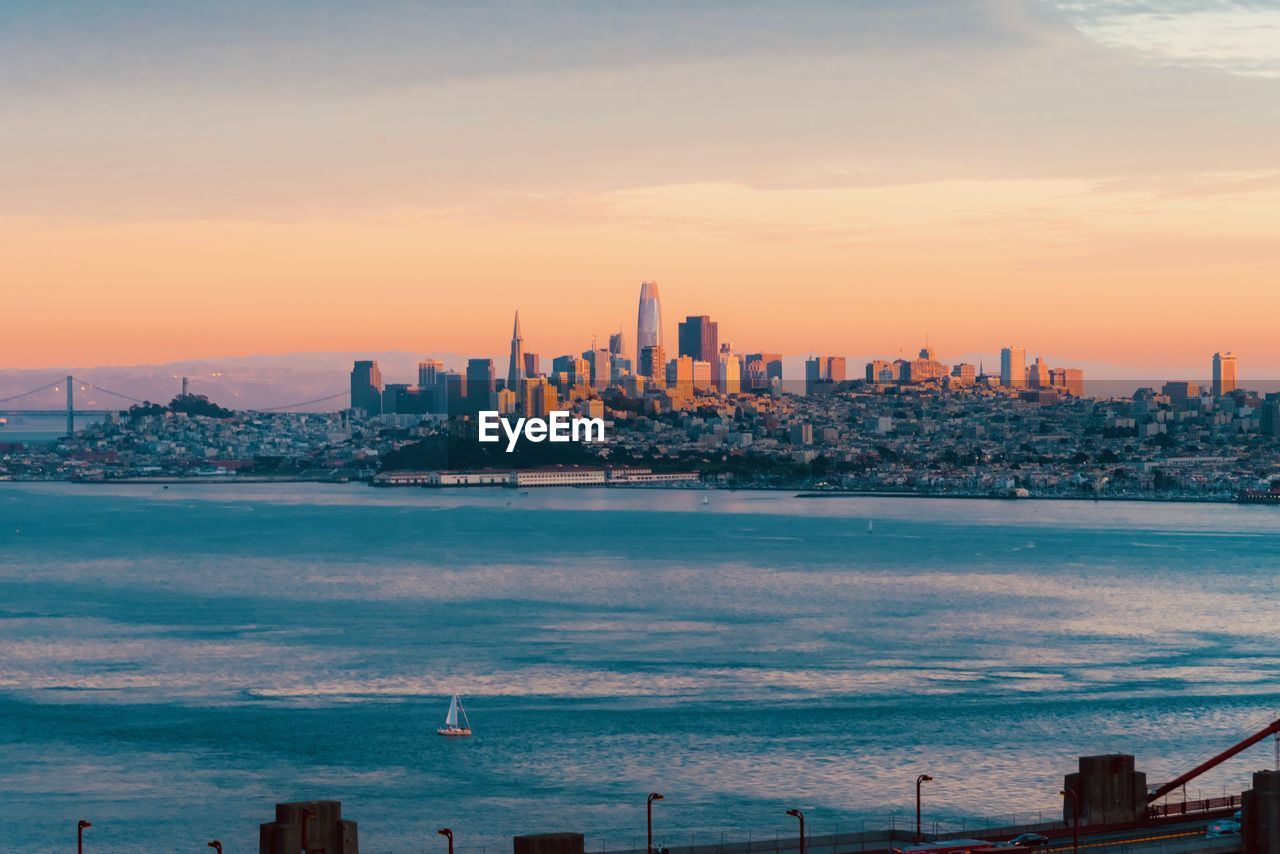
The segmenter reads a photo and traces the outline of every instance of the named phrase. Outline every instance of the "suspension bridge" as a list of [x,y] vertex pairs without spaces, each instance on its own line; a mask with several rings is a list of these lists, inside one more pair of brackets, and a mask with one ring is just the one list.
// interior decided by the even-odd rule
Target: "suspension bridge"
[[[76,409],[75,400],[77,388],[81,392],[94,391],[131,404],[148,405],[151,401],[108,388],[89,380],[65,374],[33,389],[0,398],[0,415],[52,416],[65,414],[67,436],[75,433],[75,419],[77,415],[92,415],[116,411],[113,407],[97,406]],[[303,401],[248,409],[254,412],[284,412],[297,410],[331,412],[344,407],[336,406],[327,409],[311,410],[310,408],[345,400],[350,392],[345,389],[328,395]],[[65,393],[65,407],[54,409],[48,406],[50,396]],[[182,377],[182,396],[188,395],[188,378]]]

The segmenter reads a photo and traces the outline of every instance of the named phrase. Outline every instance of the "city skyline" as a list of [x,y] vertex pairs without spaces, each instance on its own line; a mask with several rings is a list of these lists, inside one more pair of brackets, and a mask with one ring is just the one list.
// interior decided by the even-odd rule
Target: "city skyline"
[[0,37],[0,100],[19,121],[0,143],[8,326],[0,344],[0,366],[147,364],[239,354],[398,349],[490,353],[492,335],[475,308],[519,305],[543,352],[576,352],[579,330],[607,335],[637,310],[628,281],[662,281],[667,319],[710,312],[740,346],[759,341],[780,352],[912,353],[927,330],[948,353],[980,353],[1017,338],[1063,362],[1116,365],[1141,376],[1173,363],[1184,369],[1224,346],[1248,355],[1256,375],[1280,375],[1271,327],[1280,247],[1270,223],[1280,199],[1278,14],[1255,4],[1191,0],[1162,15],[1106,0],[1082,2],[923,1],[778,9],[762,3],[594,11],[495,5],[414,8],[226,4],[216,15],[187,5],[124,4],[63,14],[56,4],[16,3]]

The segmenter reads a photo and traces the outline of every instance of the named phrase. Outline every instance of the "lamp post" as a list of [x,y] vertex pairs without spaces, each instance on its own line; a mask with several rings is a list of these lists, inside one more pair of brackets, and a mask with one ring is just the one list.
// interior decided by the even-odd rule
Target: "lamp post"
[[649,794],[647,798],[647,849],[648,854],[653,854],[652,825],[652,805],[654,801],[659,801],[664,799],[662,794],[654,792]]
[[448,854],[453,854],[453,848],[454,844],[453,831],[449,828],[442,828],[437,831],[438,834],[446,837],[448,842]]
[[207,847],[209,847],[215,850],[216,854],[222,854],[222,846],[221,842],[217,840],[214,840],[207,843]]
[[1070,797],[1072,804],[1073,828],[1073,854],[1078,854],[1079,848],[1079,802],[1077,793],[1073,790],[1060,790],[1060,795],[1064,797]]
[[79,820],[77,826],[77,848],[78,854],[83,854],[83,830],[92,826],[91,822],[84,820]]
[[922,783],[932,781],[934,778],[926,774],[919,774],[916,780],[916,829],[914,842],[918,843],[923,842],[921,816],[921,787]]
[[788,809],[785,814],[798,818],[799,823],[800,843],[799,854],[806,854],[805,820],[803,812],[798,809]]

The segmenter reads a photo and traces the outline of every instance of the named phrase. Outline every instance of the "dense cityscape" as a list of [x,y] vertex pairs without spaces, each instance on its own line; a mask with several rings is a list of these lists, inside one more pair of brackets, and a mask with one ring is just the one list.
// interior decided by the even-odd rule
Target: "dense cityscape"
[[[1003,347],[998,374],[968,363],[945,365],[927,344],[914,359],[872,360],[859,377],[849,373],[844,356],[818,355],[807,359],[803,381],[784,376],[780,353],[737,353],[708,316],[691,316],[679,323],[676,355],[667,358],[657,283],[641,284],[634,351],[621,330],[602,345],[549,360],[526,349],[517,312],[505,379],[498,379],[492,358],[471,358],[460,372],[435,359],[420,362],[416,383],[384,382],[377,361],[356,361],[350,375],[350,408],[334,413],[233,412],[185,392],[168,405],[133,406],[53,442],[0,444],[0,478],[25,480],[230,479],[367,480],[377,485],[702,485],[864,491],[963,496],[1141,498],[1271,501],[1271,482],[1280,472],[1280,393],[1260,395],[1238,385],[1235,355],[1213,354],[1211,387],[1176,379],[1125,397],[1098,398],[1085,395],[1083,370],[1028,361],[1024,347]],[[475,417],[485,409],[540,418],[560,409],[607,420],[610,438],[599,446],[537,447],[523,454],[477,453]]]

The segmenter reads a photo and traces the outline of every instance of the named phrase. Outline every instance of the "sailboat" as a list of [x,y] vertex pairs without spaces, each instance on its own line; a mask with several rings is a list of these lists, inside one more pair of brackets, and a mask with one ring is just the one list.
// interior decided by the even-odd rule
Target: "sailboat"
[[[472,736],[472,731],[465,710],[462,706],[458,693],[453,693],[444,728],[437,728],[437,734],[443,736]],[[459,726],[459,714],[461,714],[462,726]]]

